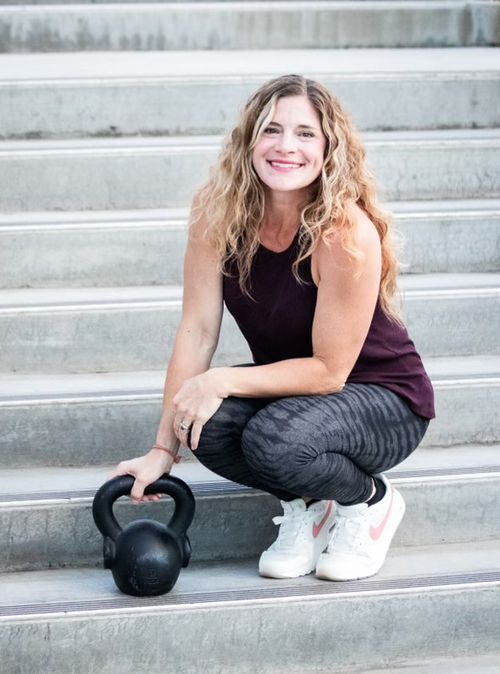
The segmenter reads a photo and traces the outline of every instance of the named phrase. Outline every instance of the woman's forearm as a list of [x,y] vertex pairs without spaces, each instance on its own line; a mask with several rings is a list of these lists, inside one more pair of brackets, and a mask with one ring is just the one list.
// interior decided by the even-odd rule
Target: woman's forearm
[[214,368],[213,374],[216,378],[219,389],[219,394],[223,397],[231,396],[244,397],[281,397],[293,395],[314,395],[332,393],[342,390],[347,376],[340,373],[332,374],[323,361],[315,357],[284,360],[270,364],[251,367]]
[[179,443],[173,429],[174,413],[172,400],[185,381],[191,377],[207,371],[210,365],[216,346],[190,330],[184,330],[181,324],[177,334],[171,358],[168,365],[164,387],[163,400],[163,410],[156,437],[156,442],[166,447],[177,450]]

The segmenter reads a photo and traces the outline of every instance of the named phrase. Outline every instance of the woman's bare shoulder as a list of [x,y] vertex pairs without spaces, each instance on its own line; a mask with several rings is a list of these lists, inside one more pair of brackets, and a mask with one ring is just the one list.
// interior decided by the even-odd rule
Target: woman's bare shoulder
[[349,201],[346,205],[346,211],[350,220],[353,225],[353,237],[355,245],[362,248],[366,245],[370,246],[374,243],[380,243],[380,238],[376,226],[363,208],[353,201]]
[[[348,201],[345,207],[347,216],[351,224],[352,245],[361,252],[364,253],[374,249],[380,247],[380,238],[376,226],[364,210],[358,204],[353,201]],[[319,240],[317,253],[322,257],[336,258],[339,262],[350,257],[348,252],[343,245],[343,238],[340,230],[333,228],[331,233]]]

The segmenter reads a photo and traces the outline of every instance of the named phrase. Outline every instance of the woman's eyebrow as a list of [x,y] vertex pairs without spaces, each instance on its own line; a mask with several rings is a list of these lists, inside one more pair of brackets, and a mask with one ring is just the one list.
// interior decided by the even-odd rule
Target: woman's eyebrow
[[[302,129],[317,130],[317,127],[310,126],[310,125],[301,124],[296,127]],[[283,128],[279,123],[275,122],[270,122],[269,125],[273,125],[278,127]]]

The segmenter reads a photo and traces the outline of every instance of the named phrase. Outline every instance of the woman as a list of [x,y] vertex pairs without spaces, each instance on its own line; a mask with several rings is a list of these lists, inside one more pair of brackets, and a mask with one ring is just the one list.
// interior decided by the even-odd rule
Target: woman
[[[343,580],[372,576],[381,568],[392,538],[404,514],[404,500],[382,473],[402,461],[418,446],[434,413],[432,386],[406,330],[390,302],[396,287],[397,263],[390,244],[388,218],[377,206],[374,182],[365,166],[365,150],[345,110],[323,85],[293,74],[267,82],[246,103],[239,123],[226,140],[218,164],[194,200],[185,263],[183,313],[166,377],[163,412],[155,445],[145,456],[120,463],[115,473],[136,476],[131,496],[135,502],[160,498],[142,495],[146,486],[171,469],[180,444],[189,446],[201,463],[226,478],[270,493],[280,498],[285,513],[274,520],[280,527],[277,540],[260,556],[260,574],[281,579],[315,572],[319,578]],[[250,345],[254,366],[209,368],[218,340],[224,302]]]

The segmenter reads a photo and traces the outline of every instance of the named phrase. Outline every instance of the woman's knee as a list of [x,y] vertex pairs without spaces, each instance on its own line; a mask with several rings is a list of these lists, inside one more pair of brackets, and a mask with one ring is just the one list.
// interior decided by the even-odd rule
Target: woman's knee
[[200,445],[207,442],[211,442],[224,439],[228,436],[234,437],[241,433],[253,412],[247,405],[243,404],[236,398],[230,397],[223,400],[217,411],[205,423],[202,430],[200,438]]
[[199,457],[203,455],[208,450],[213,448],[214,444],[223,441],[229,432],[229,425],[227,422],[226,416],[220,409],[204,424],[198,443],[198,447],[195,454]]
[[222,454],[226,455],[241,451],[241,435],[249,420],[259,408],[259,401],[240,399],[233,397],[225,398],[221,405],[211,418],[204,425],[200,437],[197,450],[193,454],[209,468],[212,463],[211,459],[216,457]]

